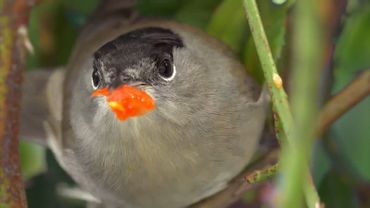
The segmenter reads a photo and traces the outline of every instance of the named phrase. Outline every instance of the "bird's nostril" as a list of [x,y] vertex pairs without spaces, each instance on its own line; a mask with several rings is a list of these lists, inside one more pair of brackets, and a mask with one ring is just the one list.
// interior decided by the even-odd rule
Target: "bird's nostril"
[[132,79],[130,77],[125,74],[120,74],[119,77],[119,82],[122,84],[126,84]]
[[137,81],[135,82],[129,82],[128,85],[133,87],[137,87],[140,88],[142,86],[146,86],[147,84],[143,82]]

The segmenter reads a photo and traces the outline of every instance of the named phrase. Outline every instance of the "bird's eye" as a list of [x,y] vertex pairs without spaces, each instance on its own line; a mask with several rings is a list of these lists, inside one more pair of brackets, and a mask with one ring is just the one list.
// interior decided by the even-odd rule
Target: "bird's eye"
[[159,74],[163,79],[167,81],[171,81],[175,76],[176,72],[176,68],[175,67],[171,62],[169,59],[163,59],[158,66],[158,70]]
[[92,79],[91,80],[93,89],[95,90],[100,86],[101,82],[101,74],[100,74],[98,69],[94,68],[92,75]]

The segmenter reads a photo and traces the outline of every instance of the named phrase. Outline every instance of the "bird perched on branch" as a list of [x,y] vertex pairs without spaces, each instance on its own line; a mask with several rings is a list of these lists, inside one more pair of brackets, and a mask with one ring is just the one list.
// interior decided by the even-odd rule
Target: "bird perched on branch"
[[224,189],[230,180],[246,167],[256,149],[264,124],[267,106],[267,96],[261,88],[246,72],[242,65],[222,43],[193,27],[166,20],[152,20],[138,17],[133,9],[134,1],[125,0],[119,1],[109,0],[102,3],[83,30],[77,42],[68,64],[64,70],[46,71],[37,71],[27,75],[24,90],[21,133],[22,137],[37,138],[45,138],[59,163],[84,190],[88,192],[106,207],[143,208],[185,208]]

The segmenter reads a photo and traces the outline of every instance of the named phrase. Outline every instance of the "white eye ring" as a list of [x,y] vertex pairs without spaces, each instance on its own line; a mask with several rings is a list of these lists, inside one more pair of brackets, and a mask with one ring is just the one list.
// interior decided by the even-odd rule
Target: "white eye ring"
[[92,87],[94,90],[98,89],[98,86],[95,86],[94,83],[93,78],[91,78],[91,83]]
[[[98,89],[100,85],[101,79],[99,72],[95,69],[94,68],[91,78],[91,84],[94,90]],[[93,79],[99,79],[98,81]]]
[[166,81],[172,81],[176,75],[177,70],[176,72],[176,66],[175,65],[171,66],[173,67],[173,72],[171,76],[167,78],[166,78],[162,76],[160,77]]

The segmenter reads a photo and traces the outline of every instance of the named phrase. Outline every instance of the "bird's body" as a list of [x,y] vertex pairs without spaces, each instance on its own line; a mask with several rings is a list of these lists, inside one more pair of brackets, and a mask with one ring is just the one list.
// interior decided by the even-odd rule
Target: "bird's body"
[[[114,19],[108,24],[96,25],[82,36],[78,42],[65,72],[56,72],[49,79],[45,92],[47,99],[46,105],[49,111],[45,125],[49,144],[61,166],[71,175],[80,186],[109,207],[140,208],[184,208],[225,188],[228,182],[248,164],[255,150],[263,128],[266,109],[266,99],[258,86],[246,73],[243,67],[224,45],[200,31],[191,27],[174,22],[158,20],[154,21],[138,20],[130,22]],[[135,45],[140,44],[145,40],[134,41],[138,30],[150,35],[158,34],[181,40],[182,45],[171,48],[176,74],[172,81],[161,81],[156,84],[146,84],[140,87],[155,99],[155,109],[142,116],[130,118],[125,121],[118,120],[102,98],[92,97],[91,75],[97,62],[100,68],[108,67],[103,77],[107,83],[108,78],[116,79],[116,74],[112,77],[107,72],[125,71],[131,78],[135,77],[139,80],[143,72],[152,66],[144,53],[134,56],[143,56],[142,59],[131,58],[132,65],[120,69],[121,63],[110,62],[118,54],[101,52],[101,47],[114,40],[119,39],[116,45],[108,47],[108,50],[118,50],[121,44],[133,44],[131,48],[118,56],[128,56],[132,53],[140,53],[140,48],[152,46],[150,40],[147,46]],[[118,38],[130,32],[134,33],[128,42],[126,36]]]

